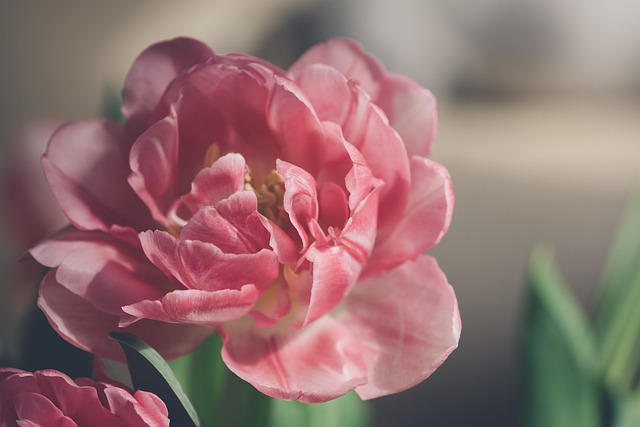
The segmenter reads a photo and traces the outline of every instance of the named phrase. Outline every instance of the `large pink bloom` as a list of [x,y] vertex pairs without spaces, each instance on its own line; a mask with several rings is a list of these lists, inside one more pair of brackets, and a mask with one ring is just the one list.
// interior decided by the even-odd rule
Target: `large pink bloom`
[[155,395],[144,391],[138,391],[133,394],[117,386],[80,377],[75,382],[62,373],[52,370],[43,370],[32,373],[10,368],[0,368],[0,426],[5,427],[56,426],[65,427],[90,426],[99,427],[169,427],[168,411],[163,401]]
[[286,72],[252,56],[236,54],[217,55],[196,40],[178,39],[150,46],[135,62],[124,83],[124,125],[100,120],[69,124],[54,134],[43,162],[48,181],[73,226],[32,250],[33,257],[53,269],[42,282],[39,303],[57,332],[76,345],[106,357],[123,358],[106,333],[117,328],[134,332],[171,359],[189,351],[215,330],[224,340],[222,356],[231,370],[270,396],[309,402],[329,400],[354,389],[364,399],[405,390],[429,376],[458,344],[460,323],[455,294],[433,258],[421,254],[438,243],[450,224],[454,197],[446,168],[428,159],[437,123],[434,96],[413,81],[388,72],[352,40],[334,40],[311,49]]

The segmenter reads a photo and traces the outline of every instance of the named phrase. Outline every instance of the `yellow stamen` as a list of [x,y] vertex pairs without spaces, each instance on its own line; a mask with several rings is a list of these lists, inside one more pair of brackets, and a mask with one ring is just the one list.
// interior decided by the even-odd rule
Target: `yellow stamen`
[[204,163],[204,167],[208,167],[210,166],[217,160],[221,157],[221,153],[220,148],[216,143],[212,143],[208,148],[205,154]]

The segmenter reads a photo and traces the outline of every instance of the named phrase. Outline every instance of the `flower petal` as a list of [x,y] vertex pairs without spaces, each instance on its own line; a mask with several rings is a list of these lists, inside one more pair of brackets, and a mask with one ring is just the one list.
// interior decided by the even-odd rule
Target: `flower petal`
[[348,298],[344,317],[339,320],[361,341],[367,372],[368,382],[355,389],[364,400],[402,391],[417,384],[429,376],[448,356],[457,347],[461,326],[457,303],[454,292],[434,259],[428,256],[421,256],[414,262],[408,262],[385,275],[358,285]]
[[317,219],[318,215],[318,204],[315,179],[308,172],[297,166],[281,160],[277,160],[277,170],[284,182],[285,187],[284,200],[284,209],[289,215],[289,219],[297,231],[303,244],[303,251],[310,244],[308,227],[311,220]]
[[371,101],[369,96],[362,88],[350,81],[335,69],[326,65],[314,64],[298,70],[295,78],[316,109],[321,120],[335,123],[340,126],[345,140],[358,149],[374,176],[384,181],[385,185],[380,196],[383,209],[379,211],[381,225],[391,224],[400,217],[408,198],[410,176],[409,161],[404,143],[397,133],[389,124],[386,117]]
[[56,281],[73,293],[86,300],[100,310],[113,315],[121,314],[121,306],[147,299],[157,299],[176,287],[163,274],[150,263],[138,249],[130,246],[103,233],[81,231],[69,228],[32,249],[30,253],[39,262],[48,267],[55,268]]
[[320,44],[315,45],[308,50],[297,60],[289,70],[292,74],[296,74],[299,70],[311,64],[325,64],[331,66],[337,70],[350,80],[354,81],[366,91],[372,98],[376,98],[379,88],[380,81],[385,77],[385,69],[377,59],[365,52],[364,48],[358,42],[347,39],[336,38]]
[[415,257],[436,245],[447,231],[453,214],[454,196],[451,180],[448,172],[444,166],[425,158],[414,156],[411,161],[412,178],[411,185],[411,192],[407,208],[401,220],[392,227],[379,231],[378,239],[365,273],[369,276],[378,274],[382,271],[387,270]]
[[195,65],[204,62],[213,56],[212,50],[204,44],[196,40],[187,38],[177,38],[172,40],[154,44],[141,53],[134,62],[126,77],[123,92],[124,105],[122,111],[131,126],[137,129],[148,124],[149,117],[154,110],[162,95],[171,81],[183,72]]
[[[79,425],[68,417],[52,402],[43,395],[35,393],[26,393],[17,393],[14,397],[16,417],[14,421],[18,427],[36,427],[41,426],[64,427],[76,427]],[[117,419],[113,416],[112,421],[117,422]],[[108,424],[100,423],[102,427]]]
[[195,240],[214,244],[226,253],[234,253],[238,254],[255,253],[269,246],[270,235],[264,225],[257,210],[258,206],[255,193],[251,191],[240,191],[217,203],[215,207],[207,206],[198,211],[195,215],[183,229],[180,235],[180,240]]
[[362,384],[366,381],[363,375],[366,369],[360,356],[364,350],[344,326],[330,317],[324,317],[311,325],[299,331],[290,330],[270,335],[254,329],[250,322],[236,322],[222,326],[221,334],[224,342],[222,357],[228,367],[236,374],[253,385],[262,392],[273,397],[310,403],[326,401],[340,396]]
[[155,220],[164,225],[169,225],[166,215],[169,207],[176,197],[176,186],[178,162],[178,146],[179,148],[177,118],[174,113],[157,122],[150,127],[136,140],[131,149],[129,158],[131,173],[127,179],[133,189],[148,207]]
[[137,230],[150,227],[153,223],[146,206],[138,198],[129,185],[127,179],[129,171],[126,149],[121,143],[122,129],[119,124],[102,120],[70,123],[60,128],[54,133],[42,161],[45,174],[55,196],[70,221],[79,229],[108,231],[115,225],[131,227]]
[[242,286],[241,290],[229,289],[224,289],[216,291],[186,290],[173,291],[165,295],[162,299],[153,301],[147,300],[123,307],[124,311],[137,318],[143,318],[172,323],[187,323],[208,326],[214,326],[237,318],[249,312],[257,300],[259,293],[255,286],[250,284]]
[[438,118],[436,100],[434,96],[429,90],[424,88],[414,81],[401,75],[389,73],[383,83],[379,95],[374,102],[383,109],[389,120],[391,125],[401,136],[410,157],[416,155],[429,157],[436,136]]
[[242,155],[235,153],[231,153],[221,157],[213,163],[210,167],[202,169],[195,178],[192,184],[190,193],[182,197],[181,202],[185,204],[193,214],[205,206],[214,206],[221,201],[237,192],[242,191],[245,183],[245,177],[247,173],[247,165]]
[[[140,239],[145,253],[150,260],[170,277],[174,277],[182,283],[186,288],[213,291],[227,289],[239,289],[246,284],[253,284],[261,288],[278,275],[278,263],[276,255],[270,250],[263,249],[254,254],[227,254],[223,252],[213,244],[194,240],[177,240],[167,233],[159,231],[149,231],[140,234]],[[249,264],[253,268],[246,268]]]
[[130,332],[142,339],[154,348],[166,359],[173,359],[188,353],[202,343],[213,331],[212,329],[194,325],[184,325],[170,324],[147,320],[142,320],[125,328],[118,328],[119,316],[109,314],[101,311],[57,282],[55,278],[55,270],[47,274],[41,283],[38,305],[43,311],[52,326],[61,337],[77,347],[103,357],[124,362],[124,355],[119,345],[108,337],[108,333],[114,331],[123,331]]

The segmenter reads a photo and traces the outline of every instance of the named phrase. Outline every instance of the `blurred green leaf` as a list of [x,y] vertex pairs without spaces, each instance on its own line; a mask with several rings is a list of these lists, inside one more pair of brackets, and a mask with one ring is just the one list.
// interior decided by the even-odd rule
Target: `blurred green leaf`
[[126,357],[133,385],[136,390],[145,390],[153,393],[162,399],[167,406],[172,426],[189,427],[199,427],[203,426],[197,414],[171,369],[160,355],[150,346],[132,334],[120,332],[113,332],[108,334],[121,345]]
[[613,423],[613,427],[636,427],[640,426],[640,392],[636,392],[633,394],[626,395],[616,406],[616,415]]
[[220,413],[224,404],[223,400],[225,391],[225,384],[229,373],[220,355],[221,343],[219,336],[214,334],[193,352],[169,363],[202,420],[209,426],[213,427],[221,425]]
[[601,366],[604,371],[605,382],[614,393],[627,393],[633,388],[632,383],[638,372],[640,361],[638,355],[640,351],[640,300],[640,194],[631,200],[616,236],[601,284],[595,323],[596,335],[600,345]]
[[529,287],[523,334],[523,374],[525,397],[525,425],[532,427],[566,427],[570,426],[595,427],[600,424],[600,391],[595,378],[597,362],[593,336],[589,328],[585,314],[575,300],[554,265],[552,253],[549,248],[535,248],[530,264],[529,277]]
[[337,399],[325,403],[315,404],[306,404],[298,402],[286,401],[273,399],[271,408],[270,425],[273,427],[322,427],[326,426],[341,427],[364,427],[370,424],[370,420],[368,404],[363,402],[353,391]]

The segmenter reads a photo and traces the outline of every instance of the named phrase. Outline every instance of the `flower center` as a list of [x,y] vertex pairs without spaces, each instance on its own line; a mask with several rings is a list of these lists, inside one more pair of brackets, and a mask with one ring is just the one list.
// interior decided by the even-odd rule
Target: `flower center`
[[280,226],[282,226],[284,220],[287,216],[283,206],[284,192],[284,184],[282,178],[275,169],[272,169],[262,183],[256,188],[252,183],[251,170],[246,173],[244,189],[252,191],[256,194],[258,203],[258,211],[263,215]]

